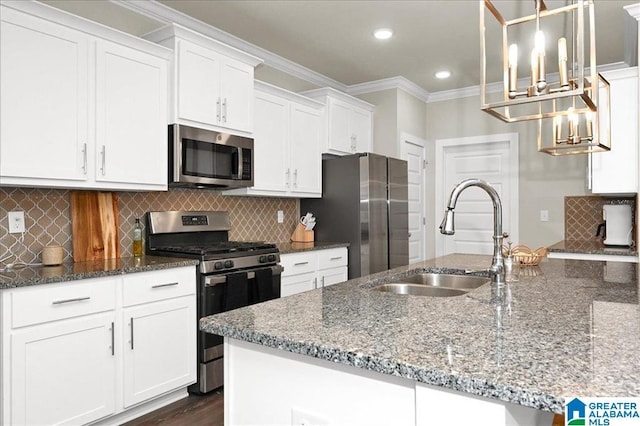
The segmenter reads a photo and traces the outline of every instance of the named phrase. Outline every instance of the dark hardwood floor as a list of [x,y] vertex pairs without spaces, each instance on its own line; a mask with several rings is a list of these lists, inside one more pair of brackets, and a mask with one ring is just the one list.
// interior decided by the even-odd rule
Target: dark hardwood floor
[[154,425],[173,426],[214,426],[223,425],[224,421],[224,414],[223,410],[224,406],[223,392],[220,390],[204,395],[192,395],[132,421],[124,424],[126,426],[150,426]]

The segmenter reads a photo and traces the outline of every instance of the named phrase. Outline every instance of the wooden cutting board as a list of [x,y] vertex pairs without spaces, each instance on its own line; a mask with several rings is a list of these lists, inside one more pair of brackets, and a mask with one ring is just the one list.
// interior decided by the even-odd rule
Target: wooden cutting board
[[103,259],[120,258],[120,252],[117,194],[110,192],[82,191],[71,191],[71,211],[73,246],[73,257],[75,262],[79,262]]

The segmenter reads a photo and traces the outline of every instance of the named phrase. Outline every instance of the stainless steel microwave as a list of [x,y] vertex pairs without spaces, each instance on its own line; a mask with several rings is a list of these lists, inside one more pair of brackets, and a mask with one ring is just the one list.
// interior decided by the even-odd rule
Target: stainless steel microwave
[[215,188],[219,189],[244,187],[253,186],[253,139],[249,138],[176,124],[171,124],[169,128],[169,186],[178,187]]

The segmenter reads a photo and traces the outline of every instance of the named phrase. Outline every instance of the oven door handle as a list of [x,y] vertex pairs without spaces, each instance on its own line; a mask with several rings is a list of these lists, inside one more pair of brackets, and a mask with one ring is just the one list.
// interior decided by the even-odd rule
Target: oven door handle
[[[209,287],[224,283],[228,280],[226,275],[214,275],[212,276],[206,276],[205,279],[205,284],[204,282],[205,287]],[[274,265],[269,268],[272,270],[273,275],[277,275],[282,273],[285,269],[280,265]],[[256,268],[251,270],[243,271],[247,273],[247,279],[251,279],[255,278],[255,271],[264,268]]]

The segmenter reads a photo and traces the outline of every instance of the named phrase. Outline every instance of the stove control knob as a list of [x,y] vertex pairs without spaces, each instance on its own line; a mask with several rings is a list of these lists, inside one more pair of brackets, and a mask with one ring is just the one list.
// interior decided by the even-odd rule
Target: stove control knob
[[224,267],[227,268],[232,268],[234,265],[233,261],[229,260],[228,260],[224,262]]
[[276,258],[275,255],[271,254],[269,255],[268,256],[268,261],[271,262],[275,261]]
[[258,261],[260,262],[258,263],[265,263],[269,260],[267,260],[267,256],[260,256]]
[[223,268],[223,263],[221,262],[215,262],[214,267],[215,270],[219,270]]

